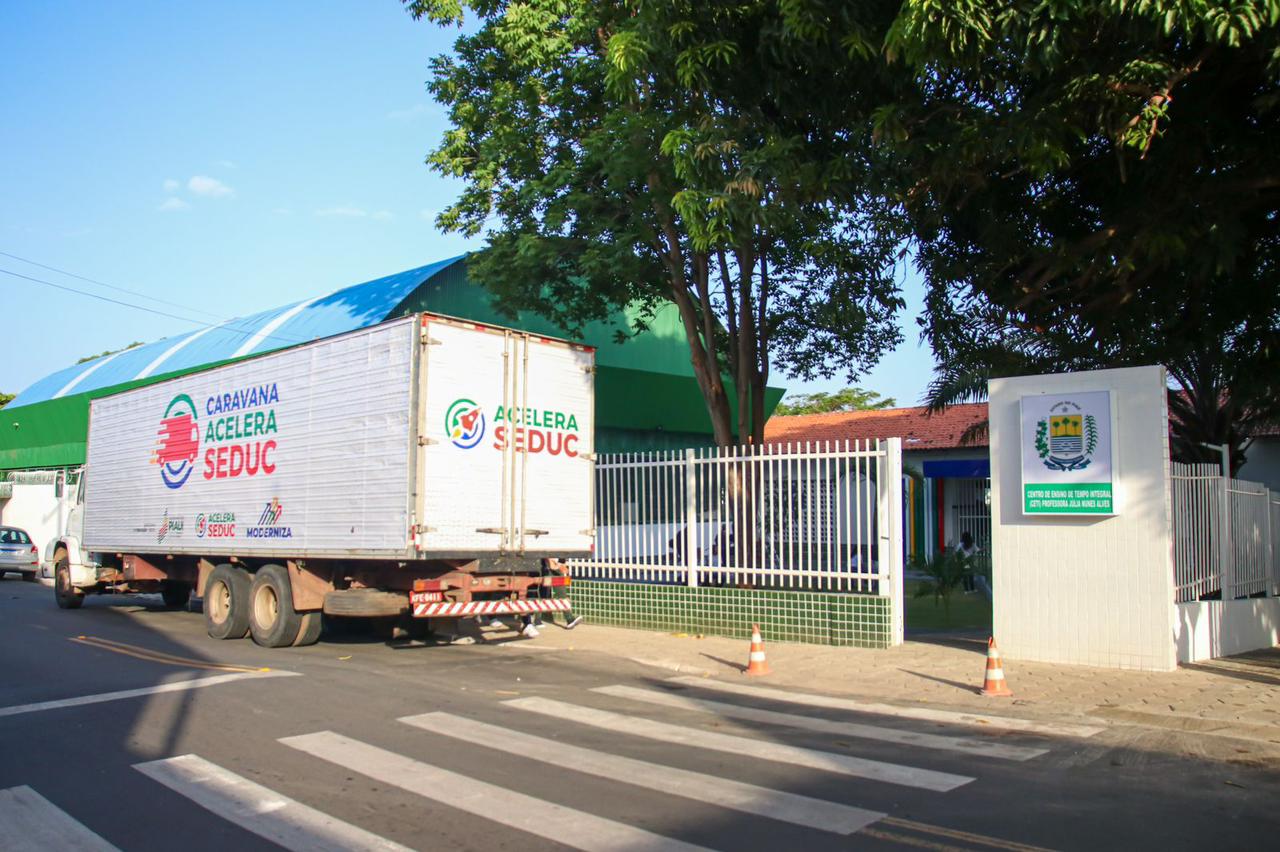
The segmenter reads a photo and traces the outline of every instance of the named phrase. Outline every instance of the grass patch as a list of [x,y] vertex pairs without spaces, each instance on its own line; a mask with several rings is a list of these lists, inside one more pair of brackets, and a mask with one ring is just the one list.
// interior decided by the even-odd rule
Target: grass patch
[[951,598],[949,620],[943,605],[931,596],[916,598],[914,594],[920,585],[919,581],[905,581],[905,630],[965,630],[990,629],[992,622],[992,604],[980,593],[967,595],[957,592]]

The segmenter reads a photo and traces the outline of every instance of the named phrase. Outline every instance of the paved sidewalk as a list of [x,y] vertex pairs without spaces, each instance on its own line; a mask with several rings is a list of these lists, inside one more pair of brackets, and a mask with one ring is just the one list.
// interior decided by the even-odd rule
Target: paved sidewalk
[[[979,694],[985,669],[986,637],[926,637],[886,651],[770,642],[764,636],[771,675],[748,679],[744,674],[748,643],[730,639],[633,630],[584,624],[572,632],[550,624],[533,643],[543,648],[614,655],[670,672],[862,698],[900,705],[924,704],[980,713],[1120,726],[1140,726],[1185,734],[1203,742],[1193,750],[1228,757],[1237,754],[1280,759],[1280,648],[1181,668],[1172,673],[1151,673],[1004,660],[1005,675],[1015,696],[1011,699],[988,698]],[[1236,749],[1242,739],[1254,745]]]

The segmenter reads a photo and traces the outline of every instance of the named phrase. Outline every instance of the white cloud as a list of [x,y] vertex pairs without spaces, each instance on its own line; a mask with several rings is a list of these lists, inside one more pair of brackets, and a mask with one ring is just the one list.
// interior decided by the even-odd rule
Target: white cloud
[[233,161],[222,159],[224,160],[218,160],[215,164],[220,168],[232,170],[237,169],[237,164]]
[[216,179],[208,176],[197,175],[190,178],[187,187],[192,194],[217,198],[234,196],[234,190]]
[[170,197],[157,207],[158,211],[169,212],[185,210],[191,206],[180,198]]
[[166,179],[163,183],[163,188],[166,193],[172,193],[177,191],[181,185],[179,181],[174,179]]
[[372,214],[373,219],[381,221],[388,221],[394,219],[394,214],[386,210],[380,210]]
[[387,118],[396,121],[406,121],[411,120],[427,112],[428,106],[422,103],[418,103],[408,108],[396,110],[387,113]]
[[368,217],[367,211],[363,209],[349,206],[336,206],[333,207],[317,209],[314,215],[324,217],[338,217],[357,218]]

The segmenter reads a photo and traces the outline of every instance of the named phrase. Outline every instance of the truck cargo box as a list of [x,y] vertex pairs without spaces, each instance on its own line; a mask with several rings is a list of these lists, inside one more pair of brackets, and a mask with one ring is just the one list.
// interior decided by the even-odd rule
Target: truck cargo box
[[95,400],[90,405],[83,542],[88,551],[212,556],[421,560],[518,554],[566,557],[591,551],[593,505],[594,351],[589,347],[430,314],[420,314]]

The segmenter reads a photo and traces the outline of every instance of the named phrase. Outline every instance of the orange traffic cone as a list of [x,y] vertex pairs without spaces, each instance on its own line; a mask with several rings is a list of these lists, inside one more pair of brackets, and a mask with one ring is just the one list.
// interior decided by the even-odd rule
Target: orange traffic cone
[[758,625],[753,624],[752,636],[749,654],[749,662],[745,673],[750,676],[757,676],[766,675],[770,673],[766,658],[762,640]]
[[996,697],[1012,697],[1013,693],[1009,688],[1004,676],[1000,653],[992,636],[989,640],[984,684],[980,694]]

